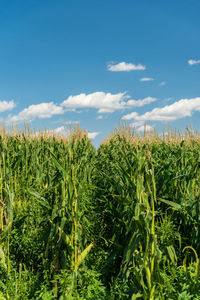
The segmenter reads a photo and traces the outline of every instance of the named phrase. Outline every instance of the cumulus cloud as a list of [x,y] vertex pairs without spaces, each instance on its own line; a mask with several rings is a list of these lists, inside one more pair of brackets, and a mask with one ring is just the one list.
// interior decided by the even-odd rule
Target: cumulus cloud
[[143,82],[153,81],[154,79],[155,78],[143,77],[145,78],[141,78],[140,81]]
[[194,60],[190,59],[189,61],[188,59],[188,64],[191,65],[200,64],[200,60]]
[[149,132],[154,129],[154,127],[146,124],[146,120],[145,122],[142,120],[138,121],[133,121],[135,122],[128,125],[132,128],[133,128],[137,129],[135,130],[139,132],[144,132],[144,129],[146,129],[146,132]]
[[115,72],[119,72],[123,71],[128,72],[134,70],[145,70],[146,68],[146,67],[140,64],[136,65],[131,63],[121,62],[117,64],[115,64],[111,63],[107,65],[107,69],[110,71]]
[[144,132],[145,129],[146,131],[147,132],[151,132],[149,131],[153,130],[153,127],[149,125],[145,125],[147,126],[143,125],[137,128],[138,133],[139,132]]
[[[136,112],[132,112],[132,113],[125,115],[121,118],[124,120],[129,120],[136,119],[137,121],[138,113]],[[139,119],[138,120],[139,122]]]
[[120,109],[121,107],[121,103],[130,96],[128,96],[123,93],[114,94],[101,92],[93,92],[95,93],[87,94],[83,93],[78,95],[73,96],[69,96],[61,105],[66,108],[94,108],[98,109],[100,113],[103,112],[112,112],[116,109]]
[[5,101],[0,101],[0,112],[3,112],[9,110],[9,111],[13,109],[16,105],[14,101],[13,100],[9,101],[3,100]]
[[101,132],[88,132],[88,138],[91,139],[95,139],[97,135],[101,134],[99,133]]
[[146,121],[148,120],[153,121],[151,120],[158,121],[171,121],[179,119],[186,117],[190,117],[196,111],[200,111],[200,97],[196,97],[198,98],[186,99],[182,99],[170,105],[167,105],[161,108],[155,108],[151,111],[145,113],[139,116],[137,112],[133,112],[122,117],[123,120],[129,120],[133,119],[137,121]]
[[[66,128],[68,127],[62,126],[58,127],[57,128],[48,130],[48,134],[53,135],[62,135],[60,136],[64,135],[67,136],[69,132],[70,131]],[[88,135],[88,138],[91,139],[95,139],[97,135],[98,135],[102,132],[90,132],[86,131]]]
[[131,100],[127,101],[126,106],[129,107],[127,106],[134,107],[141,107],[145,105],[149,104],[157,100],[157,98],[149,97],[145,97],[147,98],[136,100]]
[[73,96],[69,96],[66,100],[62,102],[61,106],[65,108],[93,108],[98,109],[98,113],[111,113],[115,111],[115,110],[124,109],[132,107],[137,107],[142,106],[146,104],[148,104],[156,100],[156,98],[148,97],[143,99],[137,100],[126,100],[131,98],[130,97],[130,96],[125,93],[119,93],[115,94],[100,92],[93,92],[95,93],[87,94],[81,94]]
[[31,105],[23,110],[17,115],[10,116],[8,121],[17,122],[26,121],[30,121],[35,119],[36,118],[49,118],[53,116],[54,115],[63,114],[64,112],[64,111],[63,107],[55,105],[53,102],[48,102],[50,103],[42,103],[34,105]]
[[67,135],[68,133],[68,131],[66,127],[65,126],[61,126],[59,127],[58,127],[54,129],[48,130],[48,134],[57,135]]
[[[137,128],[135,127],[139,127],[145,124],[145,122],[143,121],[134,121],[134,123],[130,123],[129,126],[133,128],[133,127]],[[136,112],[136,114],[137,114],[137,113]]]

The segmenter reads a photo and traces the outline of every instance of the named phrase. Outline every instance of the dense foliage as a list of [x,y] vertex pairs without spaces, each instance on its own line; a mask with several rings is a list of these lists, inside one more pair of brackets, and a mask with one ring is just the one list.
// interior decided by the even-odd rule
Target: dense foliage
[[31,137],[25,134],[13,135],[0,135],[0,299],[109,299],[200,299],[199,259],[200,245],[200,191],[199,187],[200,173],[200,144],[196,138],[166,141],[159,139],[139,139],[128,140],[124,135],[116,134],[96,150],[85,135],[79,136],[73,135],[67,140],[50,136]]

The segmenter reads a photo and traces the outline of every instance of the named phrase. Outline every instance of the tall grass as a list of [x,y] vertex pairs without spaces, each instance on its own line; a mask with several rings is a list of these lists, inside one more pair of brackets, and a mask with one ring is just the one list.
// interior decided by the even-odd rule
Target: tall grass
[[200,151],[199,135],[188,128],[184,134],[179,131],[164,132],[162,137],[155,132],[139,135],[134,128],[128,128],[124,125],[118,129],[95,150],[86,133],[77,126],[74,131],[70,129],[68,136],[58,136],[50,132],[32,132],[27,125],[23,132],[12,127],[8,133],[3,126],[0,131],[0,299],[147,299],[200,299],[199,261],[200,241],[199,197],[200,159]]

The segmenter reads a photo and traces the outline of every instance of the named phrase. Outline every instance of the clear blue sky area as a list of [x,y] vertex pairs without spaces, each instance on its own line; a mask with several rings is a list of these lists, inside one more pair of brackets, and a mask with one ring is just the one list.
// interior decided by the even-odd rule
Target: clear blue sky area
[[139,132],[142,132],[145,120],[147,124],[147,129],[155,128],[161,131],[163,127],[178,127],[183,130],[190,121],[199,131],[200,101],[200,1],[196,0],[184,1],[114,0],[64,0],[48,0],[10,1],[0,1],[0,118],[8,127],[11,122],[22,127],[24,120],[37,129],[46,127],[58,133],[66,133],[68,120],[72,125],[79,123],[80,127],[88,131],[96,146],[113,130],[120,120],[135,125]]

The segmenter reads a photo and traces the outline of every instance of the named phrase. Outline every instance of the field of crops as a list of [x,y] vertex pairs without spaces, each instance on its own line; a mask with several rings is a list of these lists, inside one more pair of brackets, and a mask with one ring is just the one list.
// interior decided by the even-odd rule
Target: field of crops
[[66,138],[53,136],[47,133],[31,134],[28,130],[22,133],[14,130],[9,135],[1,128],[0,143],[0,299],[39,299],[43,300],[56,299],[64,300],[77,299],[113,300],[124,299],[200,299],[199,257],[200,249],[200,137],[188,129],[184,134],[173,132],[164,133],[162,138],[153,133],[138,136],[133,130],[124,127],[116,131],[96,150],[85,134],[78,128]]

